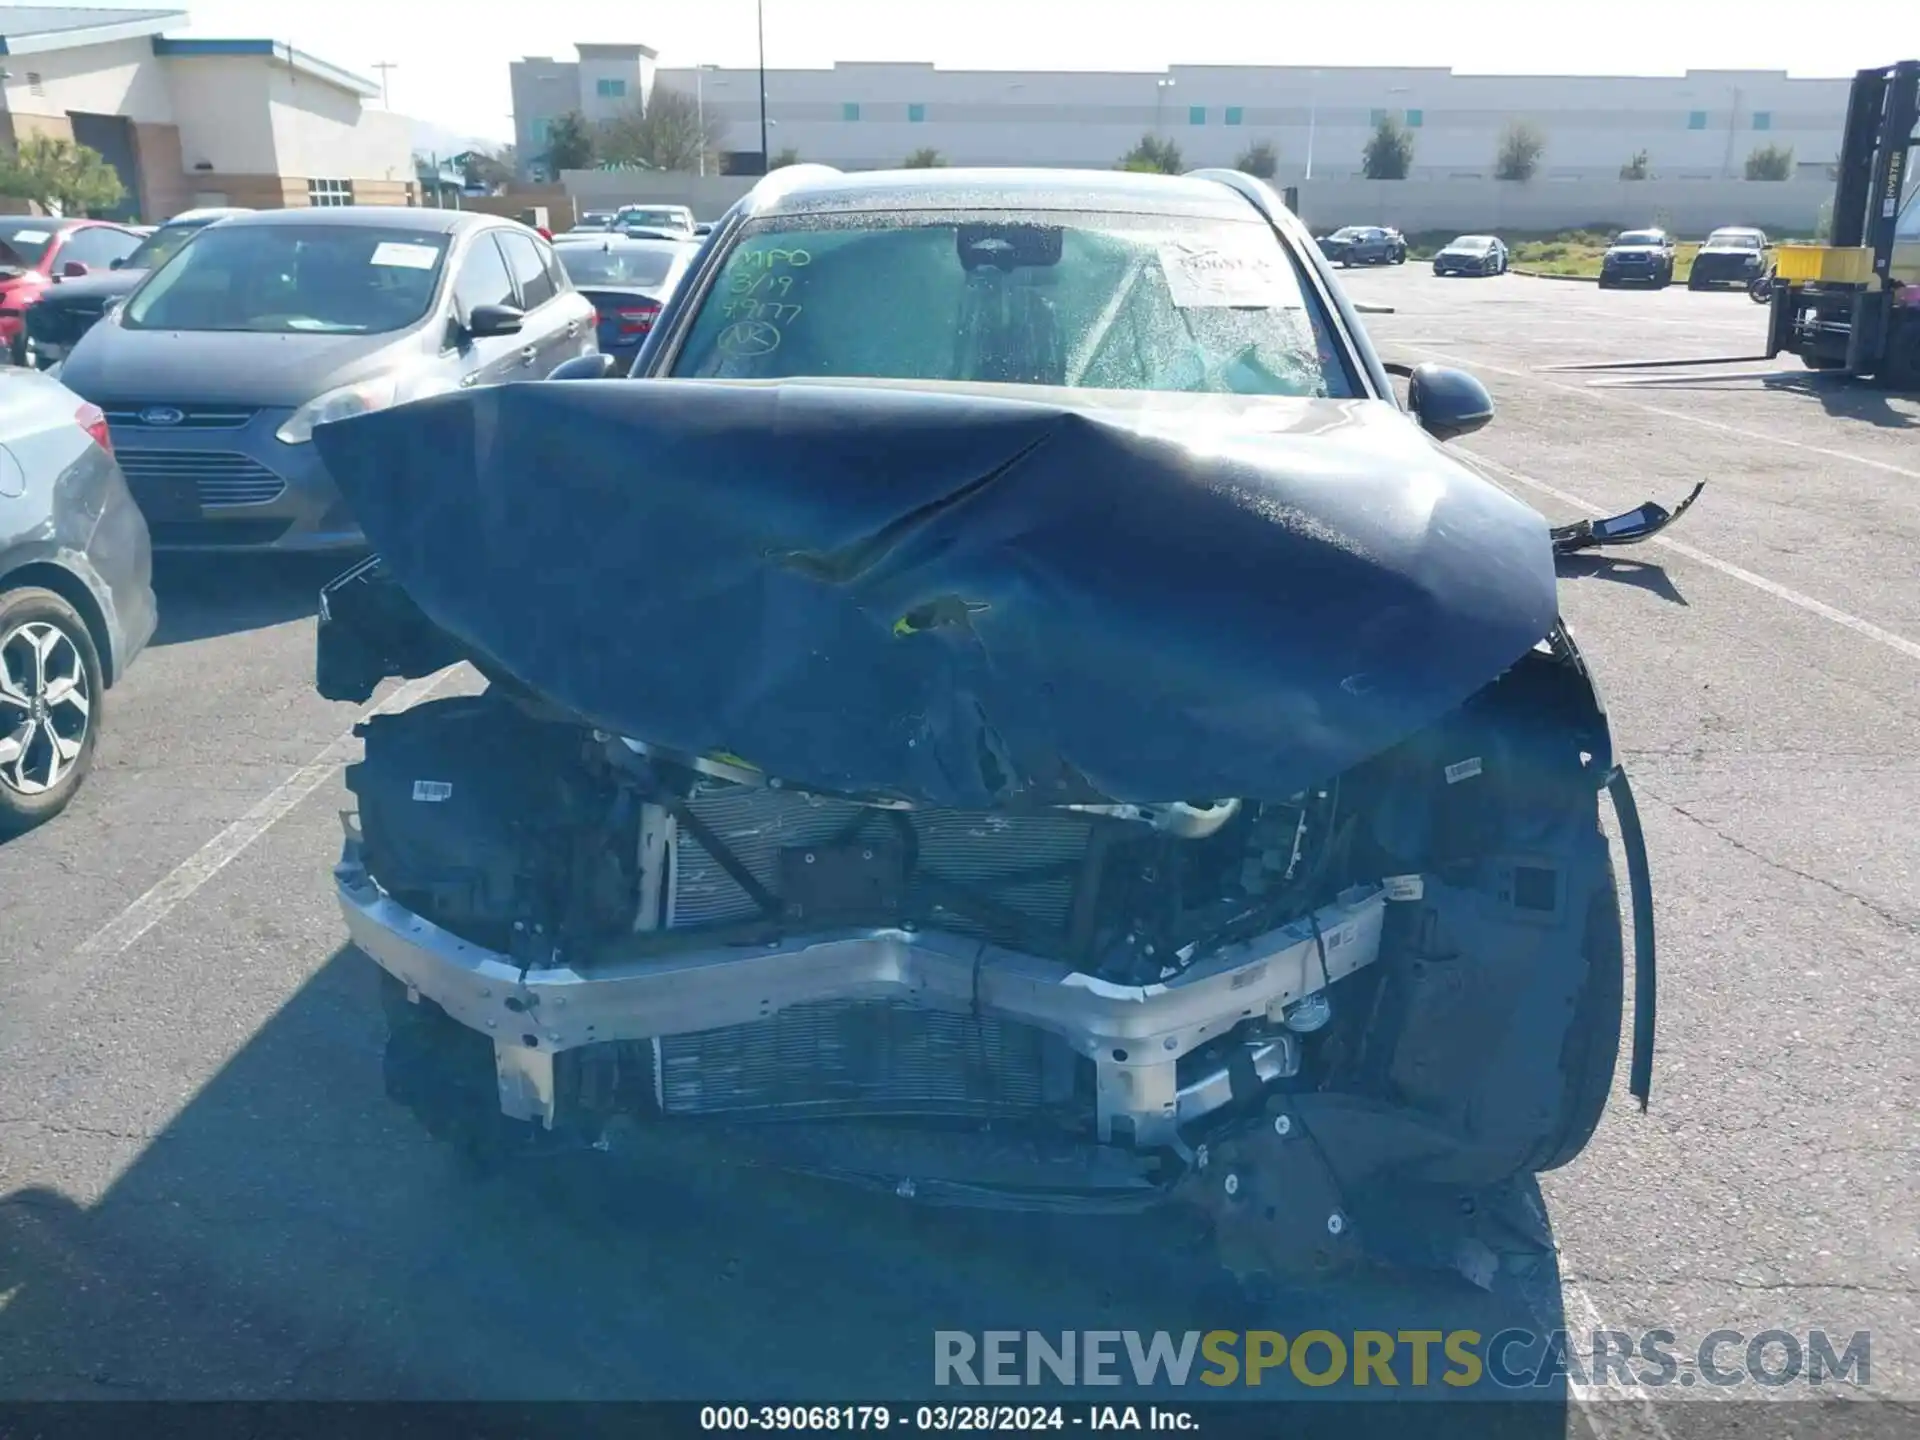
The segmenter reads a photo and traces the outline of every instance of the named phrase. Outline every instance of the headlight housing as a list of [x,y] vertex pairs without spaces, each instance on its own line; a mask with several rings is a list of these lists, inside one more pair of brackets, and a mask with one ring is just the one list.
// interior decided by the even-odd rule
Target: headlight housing
[[387,408],[400,400],[400,383],[397,376],[387,375],[352,383],[326,392],[300,406],[275,432],[278,440],[291,445],[310,442],[314,426]]

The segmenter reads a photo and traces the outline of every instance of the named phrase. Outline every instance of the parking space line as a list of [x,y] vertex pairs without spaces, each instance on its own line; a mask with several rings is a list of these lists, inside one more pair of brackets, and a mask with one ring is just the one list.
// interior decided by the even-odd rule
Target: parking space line
[[1536,372],[1511,368],[1416,345],[1406,346],[1448,363],[1510,376],[1569,393],[1597,399],[1768,445],[1785,446],[1920,481],[1920,471],[1888,462],[1762,432],[1749,430],[1722,422],[1629,399],[1613,393],[1600,392],[1588,385],[1577,386],[1547,378]]
[[[90,969],[128,949],[248,849],[300,803],[339,772],[348,761],[355,740],[351,726],[314,758],[186,859],[70,952],[27,976],[11,1009],[21,1011],[21,1003],[78,987]],[[426,697],[454,671],[450,669],[403,684],[384,700],[363,710],[356,718],[355,726],[374,716],[403,709]]]
[[[1780,583],[1665,536],[1657,536],[1645,543],[1656,545],[1723,574],[1889,648],[1911,659],[1920,660],[1920,644]],[[1454,449],[1477,465],[1540,492],[1597,518],[1611,513],[1601,507],[1494,460],[1477,451],[1456,445]]]

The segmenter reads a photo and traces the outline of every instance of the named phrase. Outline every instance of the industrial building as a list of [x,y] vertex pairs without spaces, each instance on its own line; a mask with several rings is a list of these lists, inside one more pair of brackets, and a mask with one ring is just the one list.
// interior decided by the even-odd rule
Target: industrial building
[[[892,167],[916,150],[932,147],[950,164],[1111,166],[1148,131],[1176,141],[1187,165],[1229,165],[1257,141],[1273,145],[1280,179],[1344,179],[1360,174],[1363,148],[1381,118],[1395,116],[1414,136],[1412,179],[1491,179],[1502,132],[1511,120],[1529,120],[1546,139],[1538,181],[1612,180],[1642,150],[1653,175],[1670,181],[1740,177],[1753,150],[1770,145],[1792,150],[1799,171],[1824,176],[1839,147],[1849,79],[1797,79],[1783,72],[1693,71],[1670,77],[1481,76],[1436,69],[1186,66],[1134,73],[949,70],[923,63],[840,63],[829,69],[770,69],[766,75],[768,149],[846,168]],[[758,74],[754,69],[657,68],[645,47],[590,46],[577,67],[530,60],[514,66],[517,137],[522,155],[538,156],[543,126],[568,108],[594,119],[597,105],[622,105],[659,84],[685,93],[726,124],[720,148],[757,158],[760,141]],[[522,68],[550,66],[560,78],[537,94],[522,83]],[[600,76],[594,66],[617,49],[629,57],[620,76]]]
[[262,39],[172,39],[164,32],[184,28],[190,17],[181,10],[122,10],[59,6],[10,6],[0,10],[0,138],[10,145],[33,133],[71,139],[99,151],[118,171],[128,196],[116,217],[154,222],[193,207],[224,205],[270,208],[316,205],[416,203],[410,121],[375,105],[381,86],[277,41]]

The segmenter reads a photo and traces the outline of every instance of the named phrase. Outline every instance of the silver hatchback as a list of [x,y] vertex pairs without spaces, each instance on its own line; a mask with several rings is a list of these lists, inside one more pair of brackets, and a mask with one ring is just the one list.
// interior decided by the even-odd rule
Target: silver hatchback
[[310,442],[315,425],[456,388],[545,377],[562,362],[595,350],[594,313],[538,233],[513,221],[468,213],[388,207],[342,207],[239,215],[194,237],[78,343],[59,373],[63,382],[106,412],[123,472],[146,516],[156,549],[338,550],[362,544],[360,531]]

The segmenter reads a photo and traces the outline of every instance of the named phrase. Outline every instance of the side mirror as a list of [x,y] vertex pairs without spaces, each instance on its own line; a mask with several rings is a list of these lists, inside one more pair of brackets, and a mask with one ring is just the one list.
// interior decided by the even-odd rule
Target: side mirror
[[465,326],[466,333],[473,338],[486,338],[518,334],[523,327],[524,313],[516,307],[505,305],[480,305],[474,307],[469,314]]
[[713,229],[713,225],[708,222],[702,222],[695,225],[693,234],[697,237],[704,237],[710,234]]
[[63,265],[62,275],[68,278],[82,278],[89,274],[89,268],[85,263],[77,261],[68,261]]
[[1464,371],[1428,363],[1414,367],[1409,377],[1408,408],[1424,430],[1435,438],[1444,441],[1475,432],[1486,426],[1493,419],[1493,404],[1490,394],[1478,380]]
[[603,353],[595,353],[575,357],[560,364],[548,376],[548,380],[594,380],[608,378],[614,366],[616,357]]
[[125,258],[115,258],[110,263],[110,269],[115,270],[121,269],[125,264]]

